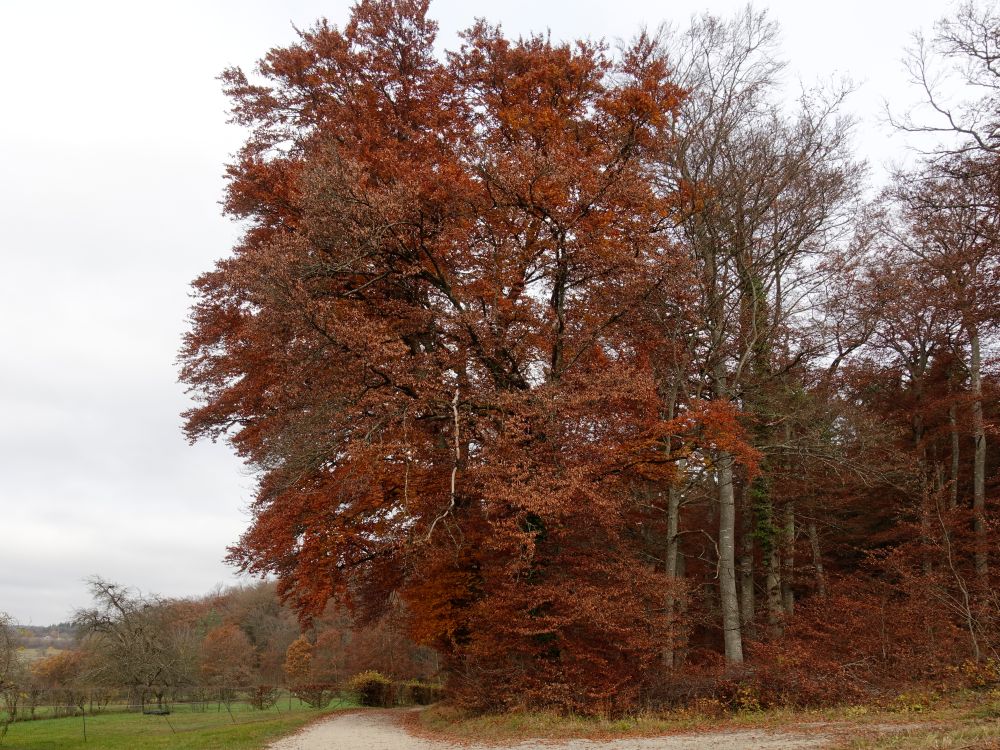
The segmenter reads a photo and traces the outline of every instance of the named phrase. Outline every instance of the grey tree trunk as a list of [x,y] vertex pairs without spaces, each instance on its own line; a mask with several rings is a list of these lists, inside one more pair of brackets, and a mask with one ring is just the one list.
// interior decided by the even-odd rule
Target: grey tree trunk
[[[676,583],[679,577],[678,564],[679,538],[679,513],[681,494],[679,483],[680,477],[673,477],[668,486],[667,521],[667,544],[665,560],[665,572],[671,579],[670,588],[667,594],[666,611],[669,623],[668,640],[663,652],[664,665],[672,669],[676,662],[676,612],[677,608]],[[675,415],[676,402],[678,390],[678,382],[676,377],[671,386],[667,400],[667,419],[672,420]],[[665,453],[668,460],[672,458],[672,440],[668,435],[665,446]],[[678,471],[684,470],[682,462]]]
[[951,445],[951,455],[949,497],[948,505],[950,510],[957,508],[958,502],[958,488],[960,461],[960,441],[957,426],[957,407],[953,403],[949,408],[948,414]]
[[717,471],[720,509],[719,522],[719,577],[720,599],[726,663],[731,666],[743,663],[742,637],[736,577],[735,556],[735,534],[736,510],[733,486],[733,456],[725,451],[720,451],[717,458]]
[[743,494],[739,570],[740,617],[744,635],[751,638],[755,637],[755,612],[756,606],[755,597],[753,561],[754,563],[753,509],[745,491]]
[[772,542],[766,561],[766,585],[768,637],[773,639],[781,636],[783,631],[783,615],[780,567],[780,550],[775,538]]
[[808,525],[808,533],[812,555],[813,566],[818,596],[825,599],[827,593],[826,582],[817,527],[814,519],[810,518]]
[[[926,445],[923,444],[924,427],[922,415],[918,412],[913,415],[912,428],[912,439],[918,458],[919,486],[919,512],[921,535],[924,547],[922,554],[922,569],[925,575],[930,574],[933,567],[930,552],[932,546],[930,512],[931,493],[929,483]],[[923,388],[918,379],[915,391],[916,395],[917,409],[919,409],[923,396]]]
[[795,509],[794,502],[787,501],[783,510],[784,519],[783,530],[781,587],[783,608],[786,616],[791,616],[794,612],[794,592],[792,588],[794,567],[795,529]]
[[973,395],[972,412],[972,423],[974,444],[973,493],[974,534],[976,546],[975,555],[975,569],[977,574],[985,576],[988,570],[987,553],[985,542],[985,474],[986,440],[984,425],[982,397],[980,340],[977,330],[973,326],[970,331],[971,360],[970,364],[971,386]]
[[[678,560],[679,543],[678,530],[679,521],[680,491],[675,482],[671,482],[668,488],[667,527],[667,545],[665,567],[667,575],[673,579],[679,579]],[[667,616],[670,622],[668,637],[669,641],[664,650],[664,661],[666,666],[672,668],[676,665],[676,632],[675,623],[677,611],[677,599],[672,582],[667,598]]]
[[[686,641],[682,634],[675,646],[673,656],[675,667],[683,666],[686,656]],[[686,575],[686,560],[679,538],[678,541],[677,550],[678,554],[676,564],[677,578],[684,579]],[[678,618],[681,619],[687,614],[687,599],[681,596],[676,603],[676,607]]]

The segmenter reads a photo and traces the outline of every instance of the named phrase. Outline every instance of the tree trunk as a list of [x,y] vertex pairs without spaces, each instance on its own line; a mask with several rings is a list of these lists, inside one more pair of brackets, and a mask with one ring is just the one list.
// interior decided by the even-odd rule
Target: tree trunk
[[748,490],[756,514],[756,529],[761,542],[765,572],[765,591],[767,634],[770,639],[781,635],[783,618],[781,570],[781,539],[775,523],[774,510],[769,485],[759,476],[751,485]]
[[[683,470],[683,460],[678,465],[678,475],[672,478],[668,486],[667,521],[667,541],[665,565],[665,572],[671,579],[667,596],[666,612],[669,624],[668,639],[663,655],[665,665],[672,669],[676,664],[676,624],[678,567],[679,527],[679,511],[681,496],[679,484],[680,475]],[[672,420],[675,415],[675,407],[678,389],[678,382],[675,378],[670,389],[667,406],[667,419]],[[665,453],[668,460],[672,459],[672,440],[668,435],[665,446]]]
[[810,518],[808,525],[808,533],[812,555],[812,559],[817,591],[817,595],[821,598],[825,598],[827,594],[826,583],[817,528],[814,518]]
[[779,546],[774,538],[770,546],[766,560],[766,586],[768,637],[773,639],[781,636],[783,631],[783,614],[781,590],[782,588],[780,570],[780,553]]
[[[686,646],[686,637],[681,637],[678,644],[675,647],[673,656],[675,668],[683,665],[685,660],[687,651]],[[677,578],[683,580],[686,574],[686,559],[680,544],[680,540],[678,540],[677,551],[678,554],[676,564]],[[687,597],[680,597],[676,603],[677,615],[679,620],[683,620],[687,612]]]
[[973,397],[972,410],[972,423],[974,444],[973,493],[973,506],[975,545],[975,572],[982,576],[986,575],[988,568],[985,532],[985,473],[986,441],[984,425],[982,397],[980,341],[978,331],[973,328],[970,332],[971,355],[970,372]]
[[676,630],[675,626],[677,603],[675,584],[680,577],[678,569],[678,547],[679,541],[678,537],[680,490],[672,480],[668,488],[667,523],[667,545],[665,566],[667,575],[672,579],[667,597],[667,614],[669,625],[668,642],[664,651],[664,661],[666,666],[672,668],[676,665],[675,650]]
[[950,511],[958,507],[958,489],[960,462],[960,443],[959,434],[957,426],[957,406],[953,402],[949,407],[948,415],[951,446],[951,454],[949,497],[948,506]]
[[794,612],[794,592],[792,588],[794,565],[795,531],[795,511],[794,502],[787,501],[784,508],[783,541],[782,548],[783,552],[781,582],[781,588],[783,608],[786,616],[791,616]]
[[915,388],[916,400],[916,410],[912,419],[912,436],[914,447],[918,457],[919,487],[919,515],[921,532],[922,550],[922,570],[925,575],[929,575],[933,568],[930,552],[932,546],[930,512],[931,493],[929,483],[926,446],[923,442],[924,430],[923,418],[920,412],[923,394],[922,382],[918,380]]
[[754,542],[753,529],[754,517],[752,504],[748,499],[748,493],[744,491],[742,506],[741,535],[739,567],[740,618],[744,636],[755,638],[755,598],[753,565],[754,559]]
[[717,471],[720,509],[719,522],[719,581],[726,664],[731,666],[743,664],[743,654],[738,595],[736,581],[735,554],[735,533],[736,511],[733,487],[733,459],[731,454],[725,451],[720,451],[717,458]]

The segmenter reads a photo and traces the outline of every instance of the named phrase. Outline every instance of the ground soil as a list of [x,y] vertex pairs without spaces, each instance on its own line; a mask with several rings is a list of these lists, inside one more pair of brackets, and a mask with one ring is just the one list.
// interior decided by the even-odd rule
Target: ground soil
[[[526,740],[503,746],[520,750],[704,750],[802,750],[832,747],[839,739],[834,732],[826,733],[814,726],[800,730],[744,729],[683,734],[652,738],[633,738],[610,740]],[[373,711],[343,714],[313,724],[296,734],[272,744],[268,750],[496,750],[496,745],[486,746],[438,741],[412,735],[403,728],[402,713],[393,711]]]

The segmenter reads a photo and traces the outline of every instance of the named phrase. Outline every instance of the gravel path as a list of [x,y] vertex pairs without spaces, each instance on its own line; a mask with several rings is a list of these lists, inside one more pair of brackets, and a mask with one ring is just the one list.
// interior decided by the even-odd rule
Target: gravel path
[[[400,727],[398,716],[388,712],[361,712],[337,716],[314,724],[296,734],[273,743],[268,750],[497,750],[497,746],[475,746],[433,741],[413,736]],[[529,740],[506,746],[518,750],[706,750],[802,750],[827,747],[833,740],[832,736],[759,730],[735,730],[651,738],[639,738],[604,741],[583,740],[545,741]]]

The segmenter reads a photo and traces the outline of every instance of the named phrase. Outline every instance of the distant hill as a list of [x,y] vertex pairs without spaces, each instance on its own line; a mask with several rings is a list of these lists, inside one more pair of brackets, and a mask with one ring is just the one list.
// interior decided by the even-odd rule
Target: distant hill
[[17,631],[19,644],[29,659],[38,658],[60,651],[73,649],[76,642],[76,633],[71,623],[61,623],[56,625],[44,626],[18,626]]

